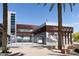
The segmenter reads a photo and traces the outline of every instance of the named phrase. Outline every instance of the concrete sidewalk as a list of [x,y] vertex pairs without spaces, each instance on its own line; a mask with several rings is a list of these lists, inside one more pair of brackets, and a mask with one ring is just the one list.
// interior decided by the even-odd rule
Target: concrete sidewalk
[[[7,45],[10,46],[10,50],[8,51],[13,52],[8,55],[11,56],[79,56],[79,54],[73,54],[75,53],[69,54],[63,54],[59,51],[61,50],[56,50],[52,49],[54,50],[49,50],[46,48],[41,46],[41,45],[34,43],[20,43],[15,44],[13,43],[11,48],[11,45]],[[19,47],[16,47],[17,46]]]
[[21,44],[19,48],[10,48],[9,52],[10,51],[12,51],[12,54],[18,52],[23,53],[25,57],[26,56],[45,56],[53,52],[51,52],[51,51],[46,48],[42,47],[37,44],[22,44],[22,46]]

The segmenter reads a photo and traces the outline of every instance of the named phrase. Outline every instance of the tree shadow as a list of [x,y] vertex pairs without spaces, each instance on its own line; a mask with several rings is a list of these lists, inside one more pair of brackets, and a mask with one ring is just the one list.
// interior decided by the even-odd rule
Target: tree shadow
[[79,56],[79,54],[74,53],[70,53],[70,54],[75,56]]
[[25,54],[18,52],[16,53],[10,54],[7,56],[23,56]]
[[50,50],[53,52],[57,53],[61,53],[61,51],[56,51]]
[[58,54],[48,54],[48,55],[59,56],[61,55]]
[[66,54],[47,54],[49,55],[53,56],[51,55],[56,56],[70,56]]
[[32,46],[31,48],[43,49],[45,47],[39,46]]
[[0,52],[0,56],[8,56],[6,55],[13,53],[11,52],[7,51],[9,52],[4,53],[6,52]]
[[75,54],[71,53],[67,54],[61,54],[63,53],[59,54],[57,54],[51,53],[53,54],[49,54],[47,55],[59,56],[79,56],[79,54]]

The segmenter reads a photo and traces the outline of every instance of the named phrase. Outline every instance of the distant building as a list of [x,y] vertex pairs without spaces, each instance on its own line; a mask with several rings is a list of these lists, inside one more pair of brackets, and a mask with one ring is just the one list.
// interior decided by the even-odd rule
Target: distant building
[[[11,38],[9,39],[13,40],[11,39],[16,38],[14,40],[18,42],[32,42],[39,43],[40,40],[41,44],[50,45],[58,45],[58,26],[57,25],[46,22],[45,23],[39,26],[35,25],[19,24],[15,24],[17,25],[13,24],[12,23],[11,27],[9,27],[8,32],[8,36],[9,34]],[[63,26],[62,29],[63,35],[62,33],[63,39],[62,37],[63,43],[63,45],[68,44],[72,44],[73,41],[72,40],[73,27],[69,26]],[[0,33],[2,34],[2,30]],[[14,19],[13,22],[15,22]],[[11,36],[13,35],[14,37]],[[13,15],[12,17],[14,17]]]
[[[36,29],[33,31],[34,35],[34,42],[39,43],[39,40],[42,41],[42,44],[49,45],[58,45],[58,26],[55,24],[47,22],[45,22],[45,23],[41,25]],[[62,33],[63,39],[62,37],[63,43],[63,45],[69,44],[68,45],[72,44],[72,39],[73,27],[69,26],[63,26],[62,29]]]
[[11,42],[15,42],[16,40],[16,12],[10,11],[8,11],[8,23],[7,28],[8,26],[7,33],[10,37],[9,41]]
[[[16,37],[17,41],[18,42],[32,42],[39,43],[39,40],[42,44],[49,45],[58,45],[58,26],[55,24],[47,22],[45,22],[45,23],[39,26],[33,25],[19,24],[18,23],[16,27],[17,27]],[[62,38],[64,46],[66,44],[72,44],[72,38],[73,28],[74,27],[68,26],[63,25],[62,29],[63,35],[62,33],[63,38]]]
[[32,42],[33,31],[38,27],[35,25],[30,25],[22,24],[18,24],[16,25],[17,29],[16,36],[17,42]]
[[[16,12],[10,11],[8,11],[8,18],[7,29],[7,33],[8,41],[7,39],[8,43],[12,42],[16,42]],[[0,45],[2,45],[2,37],[3,33],[2,35],[3,31],[3,26],[4,25],[0,24]]]

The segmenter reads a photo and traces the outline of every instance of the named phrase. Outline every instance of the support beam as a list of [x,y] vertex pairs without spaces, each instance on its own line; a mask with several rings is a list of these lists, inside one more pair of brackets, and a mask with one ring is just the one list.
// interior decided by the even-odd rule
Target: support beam
[[67,33],[68,41],[68,45],[69,43],[70,40],[69,39],[69,33]]
[[70,41],[72,45],[72,33],[70,33]]
[[64,35],[64,32],[62,32],[62,46],[64,43],[64,37],[63,39]]
[[65,45],[66,43],[66,31],[65,33]]

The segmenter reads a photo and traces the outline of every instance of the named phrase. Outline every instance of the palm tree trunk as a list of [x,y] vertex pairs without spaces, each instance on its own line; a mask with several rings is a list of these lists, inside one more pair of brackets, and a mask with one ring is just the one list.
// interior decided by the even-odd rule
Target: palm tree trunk
[[8,14],[8,10],[7,3],[3,3],[3,35],[2,44],[3,48],[2,52],[6,53],[7,51],[7,24]]
[[62,49],[62,41],[63,43],[62,39],[63,41],[62,36],[62,4],[60,3],[56,4],[58,5],[58,49]]

